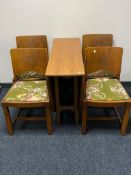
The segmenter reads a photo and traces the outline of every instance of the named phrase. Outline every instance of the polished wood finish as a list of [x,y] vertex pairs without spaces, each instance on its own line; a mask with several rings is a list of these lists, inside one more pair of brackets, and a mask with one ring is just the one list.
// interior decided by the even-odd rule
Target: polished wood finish
[[113,44],[113,35],[111,34],[86,34],[84,35],[83,36],[82,40],[83,46],[84,48],[89,47],[105,46],[112,46]]
[[130,103],[126,103],[124,116],[123,119],[121,130],[120,132],[122,133],[120,134],[124,136],[126,134],[126,130],[128,126],[129,115],[130,105],[131,101]]
[[[43,102],[44,101],[38,102],[14,102],[10,102],[6,101],[6,95],[3,99],[2,102],[2,106],[4,111],[7,129],[9,135],[13,135],[14,129],[13,131],[13,126],[17,119],[18,120],[34,120],[32,121],[39,120],[46,120],[47,124],[48,134],[52,134],[53,130],[52,131],[51,116],[51,106],[50,93],[49,96],[49,101]],[[11,49],[11,55],[13,71],[15,79],[15,81],[17,81],[17,77],[16,75],[23,73],[27,71],[36,71],[40,73],[44,76],[45,76],[45,72],[48,60],[48,58],[47,49],[41,48],[28,48],[30,49],[24,48],[20,48],[18,49]],[[12,122],[9,110],[9,107],[14,107],[19,109],[28,108],[30,109],[35,108],[42,108],[46,110],[46,116],[40,117],[34,116],[36,117],[29,117],[27,118],[20,116],[20,111],[18,111],[13,122]],[[48,82],[47,80],[47,84],[48,86]],[[46,87],[49,88],[49,86]]]
[[[101,69],[110,71],[116,75],[117,75],[118,80],[120,78],[121,66],[123,49],[122,48],[114,47],[91,47],[85,49],[85,70],[86,74],[82,81],[86,82],[87,80],[87,74],[98,70]],[[104,117],[93,117],[91,118],[87,116],[88,108],[90,107],[94,107],[111,108],[115,109],[115,113],[119,120],[121,124],[121,132],[120,130],[121,135],[125,135],[127,130],[129,115],[129,111],[131,103],[131,98],[127,99],[128,100],[112,101],[99,101],[89,100],[85,99],[85,83],[83,83],[82,92],[81,97],[83,97],[82,108],[82,126],[81,130],[82,134],[85,134],[86,133],[87,125],[87,121],[90,120],[100,120],[98,121],[105,120],[114,120],[114,118],[106,117],[102,118]],[[117,110],[117,107],[121,107],[125,108],[125,110],[123,118],[121,119],[119,114]]]
[[47,38],[46,35],[31,35],[27,36],[17,36],[16,39],[17,48],[48,48],[47,42]]
[[118,79],[119,79],[121,71],[121,67],[122,59],[123,49],[119,47],[93,47],[89,48],[86,48],[85,51],[85,59],[86,57],[85,64],[85,69],[86,75],[99,70],[107,70],[111,72],[115,75],[116,75]]
[[11,49],[10,51],[12,64],[14,76],[14,80],[17,80],[17,75],[23,74],[24,72],[29,71],[34,71],[39,73],[43,75],[45,75],[45,73],[48,61],[48,53],[46,48],[35,48],[37,49],[29,48],[20,48],[16,49]]
[[85,58],[85,49],[88,47],[93,47],[108,46],[112,46],[113,44],[113,35],[111,34],[86,34],[82,36],[82,48],[83,58]]
[[[65,110],[70,110],[75,112],[75,120],[77,124],[79,120],[78,113],[78,82],[77,78],[80,77],[81,77],[85,74],[84,69],[81,50],[80,39],[78,38],[56,38],[58,39],[54,39],[50,57],[47,68],[46,72],[46,76],[49,77],[56,77],[54,78],[55,88],[56,106],[57,124],[60,124],[60,112],[61,112]],[[60,105],[59,87],[58,82],[58,77],[74,77],[74,104],[71,106],[64,106]]]
[[75,76],[80,76],[84,75],[84,68],[82,58],[81,47],[80,43],[80,39],[76,38],[69,38],[64,39],[60,38],[58,39],[54,39],[52,48],[49,61],[48,64],[46,72],[46,76],[54,76],[58,77],[63,76],[70,76],[68,77]]
[[3,102],[2,105],[4,113],[6,123],[7,131],[9,135],[13,135],[14,131],[12,123],[10,116],[10,114],[8,106],[6,106]]

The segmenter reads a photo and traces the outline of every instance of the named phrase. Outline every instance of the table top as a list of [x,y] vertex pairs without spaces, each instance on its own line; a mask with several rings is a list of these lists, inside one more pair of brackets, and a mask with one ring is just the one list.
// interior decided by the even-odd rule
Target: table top
[[49,56],[49,61],[47,66],[46,75],[47,76],[81,76],[85,74],[84,68],[82,55],[81,48],[80,39],[78,38],[57,38],[53,40],[53,44],[50,57]]

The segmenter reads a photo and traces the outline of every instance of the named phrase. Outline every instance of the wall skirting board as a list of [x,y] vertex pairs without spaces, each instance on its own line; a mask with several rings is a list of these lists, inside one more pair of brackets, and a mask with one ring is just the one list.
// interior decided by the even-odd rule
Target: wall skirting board
[[131,81],[126,82],[124,81],[121,83],[126,86],[131,87]]
[[0,83],[1,88],[10,88],[12,84],[13,83]]

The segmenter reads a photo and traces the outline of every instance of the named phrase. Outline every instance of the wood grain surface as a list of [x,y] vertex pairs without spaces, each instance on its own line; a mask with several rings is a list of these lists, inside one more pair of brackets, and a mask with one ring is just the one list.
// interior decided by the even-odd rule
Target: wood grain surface
[[58,39],[54,39],[52,48],[51,53],[47,67],[46,74],[46,76],[57,76],[55,77],[64,76],[80,76],[84,75],[84,68],[82,56],[80,40],[79,38],[56,38]]

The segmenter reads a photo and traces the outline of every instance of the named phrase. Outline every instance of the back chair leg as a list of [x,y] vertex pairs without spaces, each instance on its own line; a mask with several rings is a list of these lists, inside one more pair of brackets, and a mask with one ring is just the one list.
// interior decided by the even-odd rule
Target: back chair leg
[[9,108],[3,104],[2,106],[3,108],[5,118],[6,122],[7,131],[9,135],[13,135],[14,132],[12,123],[10,115]]
[[87,128],[87,107],[84,105],[83,104],[82,111],[82,125],[81,132],[82,134],[86,134]]
[[123,137],[126,133],[127,128],[128,124],[129,116],[129,112],[130,106],[127,104],[125,108],[124,116],[123,119],[122,123],[121,132],[120,132],[122,136],[123,134]]
[[52,119],[50,107],[47,107],[46,110],[46,114],[47,124],[48,134],[51,135],[52,135],[53,131],[52,124]]

